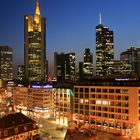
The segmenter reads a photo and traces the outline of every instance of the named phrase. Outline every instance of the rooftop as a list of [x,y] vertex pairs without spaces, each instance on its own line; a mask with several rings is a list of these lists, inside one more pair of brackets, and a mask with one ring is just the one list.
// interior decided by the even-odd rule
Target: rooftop
[[30,123],[35,123],[35,121],[34,121],[23,114],[19,112],[20,113],[14,113],[6,115],[0,119],[0,129],[5,129],[11,127],[15,127],[16,126],[25,124]]

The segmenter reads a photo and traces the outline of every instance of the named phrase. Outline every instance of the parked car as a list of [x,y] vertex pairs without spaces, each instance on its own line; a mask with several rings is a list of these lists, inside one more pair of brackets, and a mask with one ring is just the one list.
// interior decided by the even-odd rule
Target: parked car
[[57,125],[56,130],[63,130],[63,126],[58,126]]

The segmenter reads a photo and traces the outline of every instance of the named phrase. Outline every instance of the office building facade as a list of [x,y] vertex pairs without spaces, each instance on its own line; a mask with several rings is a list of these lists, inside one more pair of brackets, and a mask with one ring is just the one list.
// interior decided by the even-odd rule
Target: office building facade
[[84,56],[83,69],[83,77],[87,79],[94,77],[93,76],[93,54],[91,53],[89,48],[87,48],[86,50],[85,48]]
[[[40,114],[41,117],[48,118],[52,114],[51,110],[52,112],[52,86],[50,85],[46,85],[42,86],[38,85],[31,85],[28,87],[15,87],[15,89],[13,91],[13,104],[18,112],[18,110],[20,110],[25,111],[26,115],[28,115],[27,113],[31,114],[34,113],[33,115]],[[27,111],[30,110],[29,112]]]
[[118,81],[107,83],[103,82],[103,80],[97,83],[97,82],[90,84],[85,85],[81,84],[74,85],[74,112],[73,117],[75,121],[79,124],[83,124],[87,123],[91,125],[94,129],[111,133],[122,135],[132,136],[136,137],[140,137],[140,110],[139,112],[140,104],[140,87],[138,86],[133,86],[137,84],[135,82],[127,81],[122,81],[118,79],[117,78]]
[[34,17],[30,16],[25,16],[24,19],[24,57],[25,73],[25,77],[26,81],[31,82],[42,82],[46,81],[47,77],[47,73],[46,50],[46,19],[41,17],[40,12],[40,6],[38,0],[36,3],[36,8]]
[[17,80],[20,82],[24,82],[25,80],[25,69],[24,65],[18,65],[17,70]]
[[75,53],[66,53],[68,54],[60,53],[62,54],[55,53],[54,58],[55,65],[54,66],[54,70],[56,70],[56,77],[58,82],[63,82],[65,81],[70,82],[75,81]]
[[114,68],[114,64],[113,66],[114,60],[114,44],[113,31],[109,30],[109,28],[105,26],[100,23],[100,24],[96,26],[96,76],[111,76],[113,72]]
[[120,55],[120,60],[124,63],[126,67],[123,68],[128,69],[128,67],[130,72],[128,73],[129,75],[127,76],[131,77],[135,77],[136,78],[140,77],[140,48],[132,47],[128,49],[127,50],[127,51],[122,52]]
[[0,46],[0,79],[2,79],[4,81],[13,80],[13,53],[12,48],[11,48],[7,46]]
[[64,124],[67,125],[69,121],[73,120],[72,119],[73,105],[73,94],[74,96],[72,88],[63,86],[58,88],[53,88],[52,93],[53,93],[54,105],[54,116],[56,120],[56,122],[60,124]]
[[113,77],[116,78],[130,78],[132,75],[132,66],[129,62],[128,64],[127,61],[115,60],[114,61],[114,73]]

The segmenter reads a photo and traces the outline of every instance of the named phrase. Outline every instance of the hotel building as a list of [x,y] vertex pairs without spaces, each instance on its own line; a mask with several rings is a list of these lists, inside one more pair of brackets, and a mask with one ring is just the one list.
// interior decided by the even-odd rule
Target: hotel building
[[88,123],[92,125],[96,130],[99,130],[111,133],[122,135],[131,135],[136,137],[140,137],[140,82],[132,81],[117,81],[121,79],[119,79],[109,81],[106,81],[102,79],[99,81],[95,81],[89,84],[80,84],[74,85],[74,111],[73,118],[78,124],[82,123],[83,124]]
[[31,16],[25,16],[24,19],[24,57],[25,73],[25,77],[26,81],[31,83],[40,82],[45,82],[47,78],[47,70],[46,51],[46,19],[41,17],[40,10],[40,6],[38,1],[36,1],[36,8],[34,18]]

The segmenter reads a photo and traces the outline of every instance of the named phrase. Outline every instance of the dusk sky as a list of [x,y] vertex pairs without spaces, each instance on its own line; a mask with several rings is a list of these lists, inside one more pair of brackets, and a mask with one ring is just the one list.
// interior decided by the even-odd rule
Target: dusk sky
[[[119,59],[120,52],[124,51],[132,46],[140,47],[140,0],[39,0],[41,8],[41,15],[47,19],[47,23],[46,49],[47,58],[49,61],[49,67],[51,67],[52,69],[54,52],[59,52],[57,53],[66,52],[76,52],[76,62],[83,61],[83,55],[85,48],[90,48],[94,55],[95,60],[95,26],[99,23],[98,16],[101,11],[102,15],[102,21],[103,25],[107,26],[114,31],[114,42],[115,58]],[[35,9],[35,0],[0,0],[0,45],[7,45],[13,48],[14,56],[14,66],[21,64],[23,64],[24,48],[24,15],[34,15]]]

